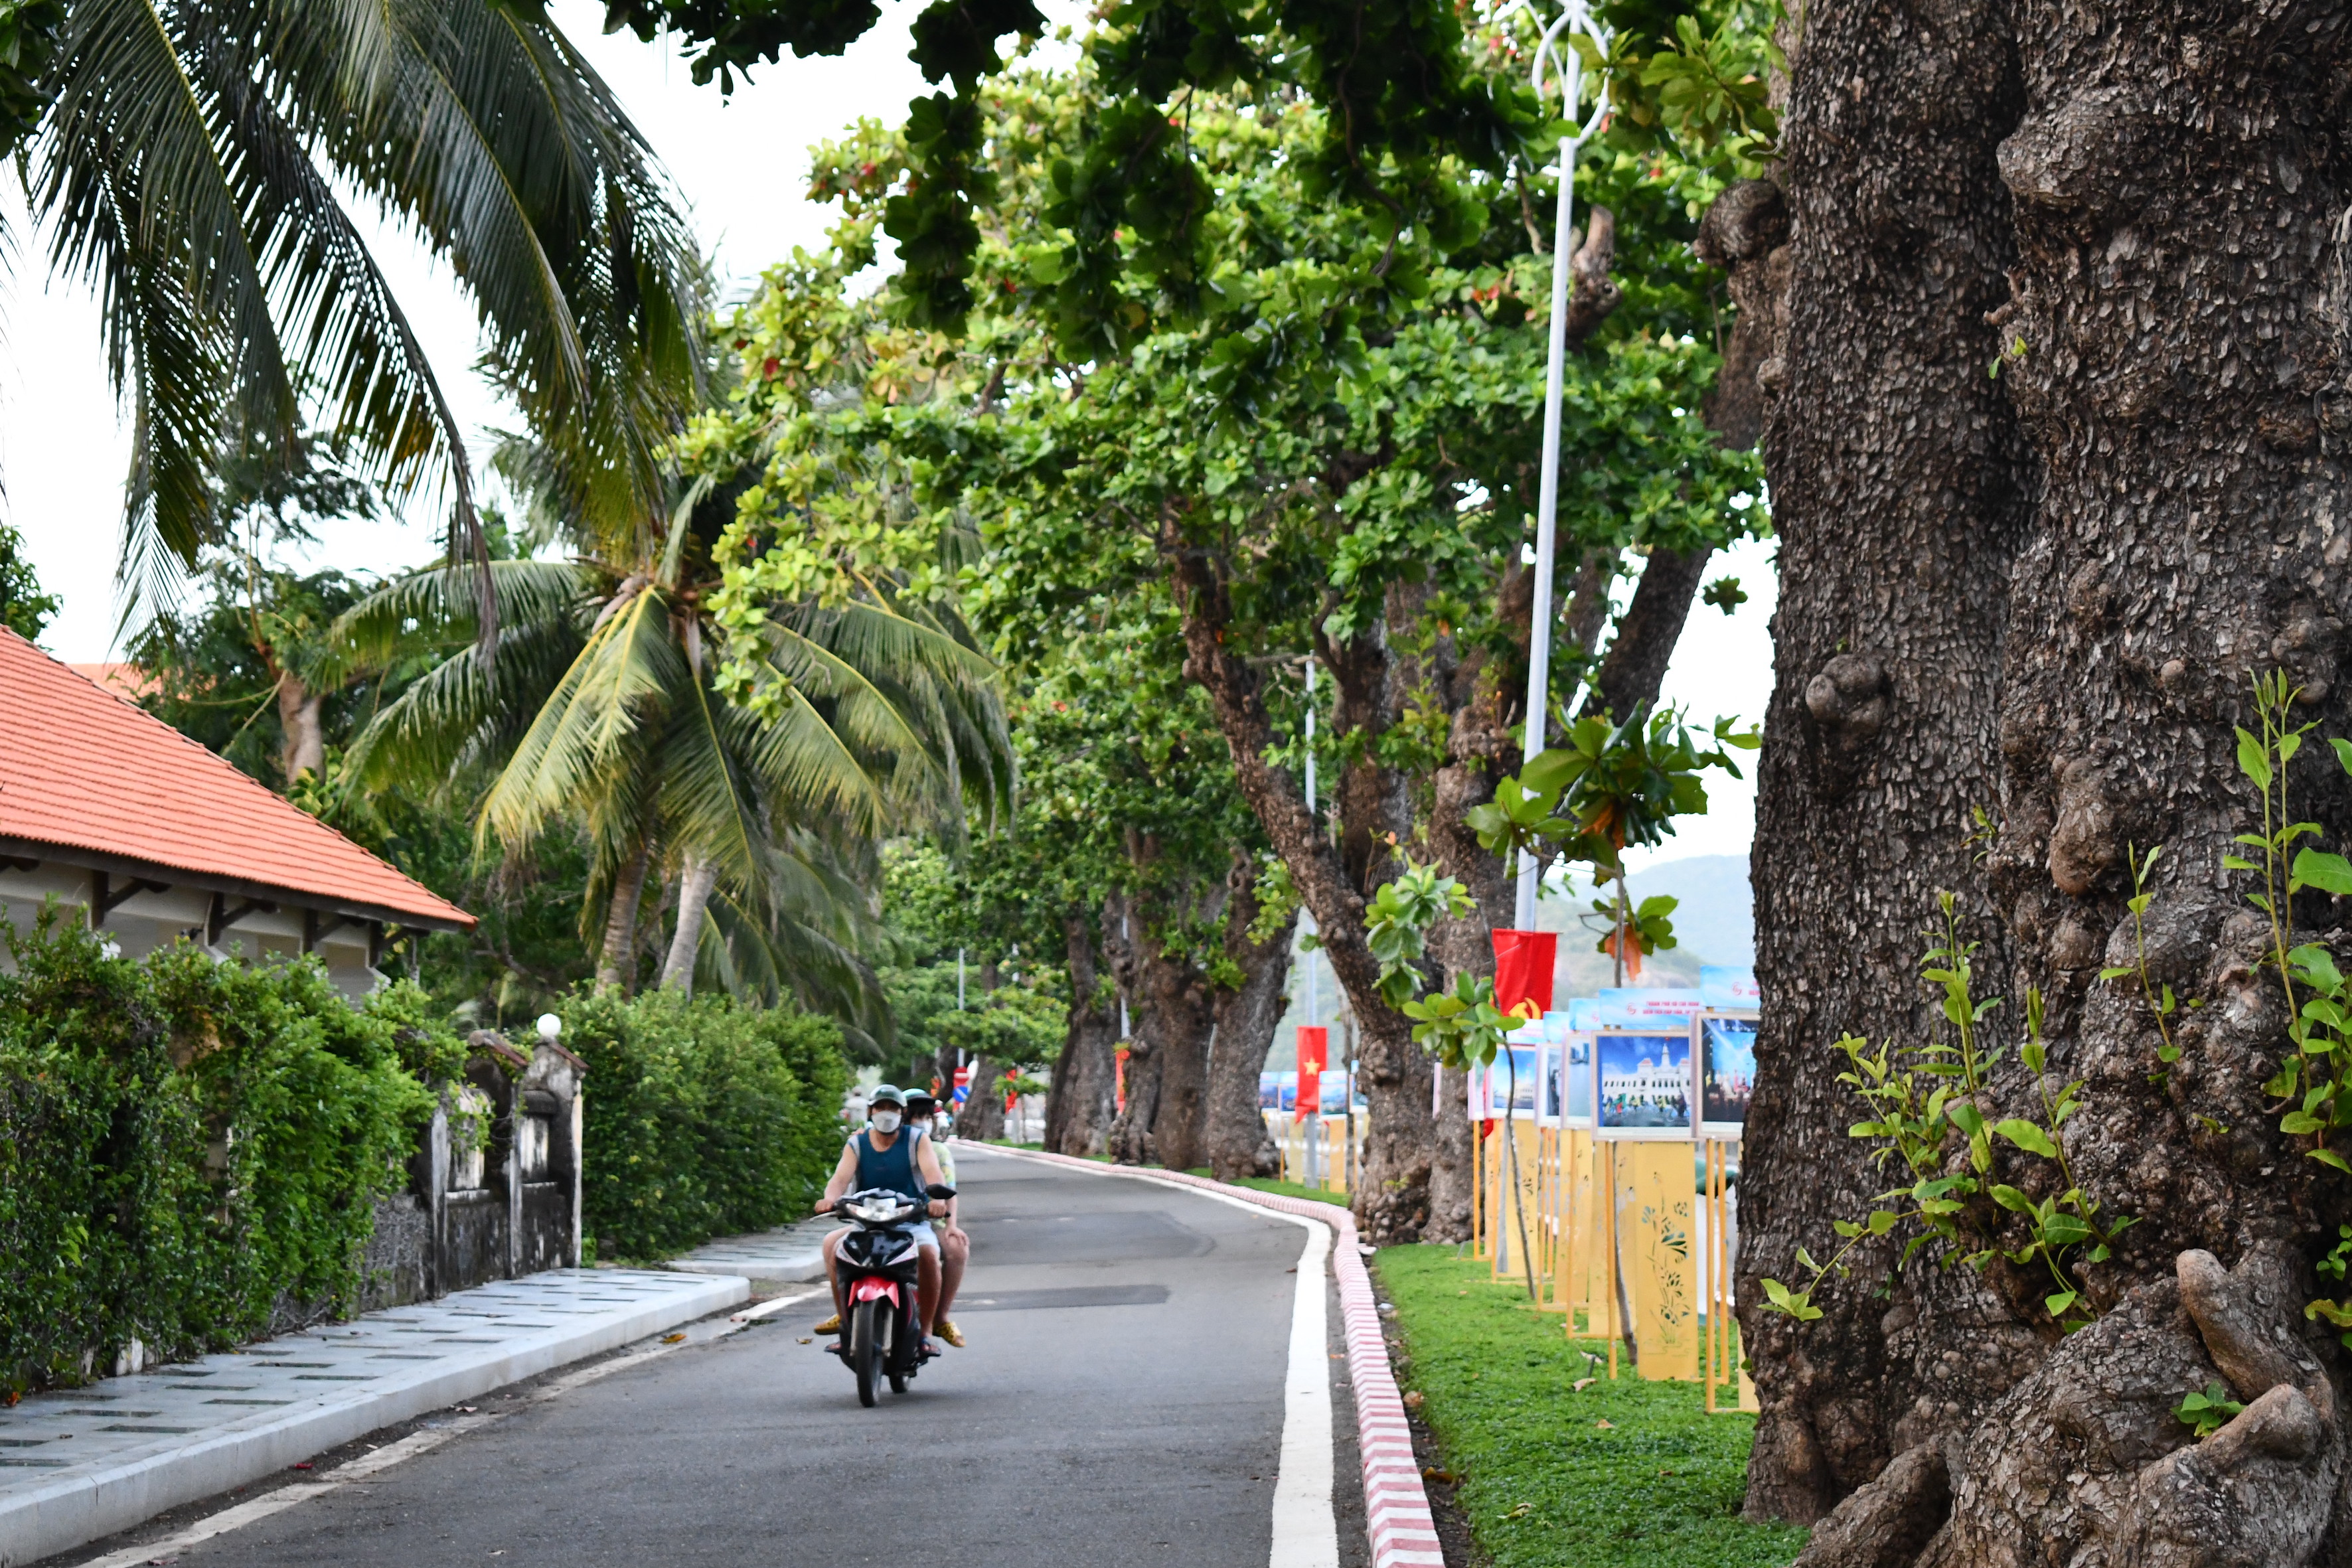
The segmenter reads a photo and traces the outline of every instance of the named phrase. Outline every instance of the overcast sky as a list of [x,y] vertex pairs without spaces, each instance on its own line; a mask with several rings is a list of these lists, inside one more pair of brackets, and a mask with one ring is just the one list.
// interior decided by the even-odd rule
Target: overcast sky
[[[615,89],[672,174],[733,296],[796,245],[815,245],[832,220],[832,210],[805,201],[809,146],[866,115],[895,122],[925,84],[907,56],[909,0],[884,5],[884,20],[843,58],[782,61],[725,100],[714,87],[698,88],[670,46],[600,34],[602,5],[588,0],[555,0],[551,13]],[[43,640],[53,654],[74,662],[108,658],[117,644],[112,576],[128,444],[107,384],[95,302],[78,285],[46,283],[44,239],[27,233],[15,181],[5,180],[5,218],[13,250],[0,281],[0,472],[6,519],[23,532],[41,583],[65,604]],[[1734,617],[1696,606],[1667,680],[1666,698],[1686,702],[1702,721],[1721,712],[1759,721],[1770,688],[1769,548],[1748,546],[1727,562],[1752,596]],[[370,226],[371,242],[419,333],[462,423],[473,431],[517,422],[471,369],[478,350],[473,311],[445,270],[399,231]],[[428,509],[414,522],[345,525],[323,542],[308,563],[380,573],[424,561],[436,549]],[[1752,832],[1752,767],[1748,784],[1712,790],[1714,808],[1653,858],[1745,851]]]

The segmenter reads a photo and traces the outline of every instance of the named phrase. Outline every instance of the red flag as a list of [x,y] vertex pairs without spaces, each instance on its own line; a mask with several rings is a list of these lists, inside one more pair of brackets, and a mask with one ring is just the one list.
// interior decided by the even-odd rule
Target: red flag
[[1320,1026],[1300,1026],[1297,1030],[1297,1085],[1295,1105],[1297,1115],[1318,1115],[1320,1110],[1319,1074],[1328,1055],[1328,1027]]
[[1551,1008],[1558,934],[1553,932],[1501,929],[1492,931],[1496,955],[1495,1004],[1503,1013],[1524,1018],[1539,1017]]

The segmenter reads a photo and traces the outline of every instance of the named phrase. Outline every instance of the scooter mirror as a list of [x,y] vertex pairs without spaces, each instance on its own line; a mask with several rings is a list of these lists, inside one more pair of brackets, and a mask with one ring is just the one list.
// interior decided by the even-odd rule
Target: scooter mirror
[[927,1195],[933,1199],[944,1201],[954,1199],[957,1195],[957,1188],[944,1184],[929,1184],[927,1188]]

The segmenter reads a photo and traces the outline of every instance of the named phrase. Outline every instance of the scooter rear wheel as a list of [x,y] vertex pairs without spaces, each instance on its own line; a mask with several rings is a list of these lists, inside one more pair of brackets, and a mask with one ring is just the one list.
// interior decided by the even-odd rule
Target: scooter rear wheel
[[877,1333],[877,1308],[871,1300],[855,1305],[849,1325],[849,1359],[856,1377],[858,1397],[862,1405],[870,1408],[877,1404],[877,1376],[880,1355]]

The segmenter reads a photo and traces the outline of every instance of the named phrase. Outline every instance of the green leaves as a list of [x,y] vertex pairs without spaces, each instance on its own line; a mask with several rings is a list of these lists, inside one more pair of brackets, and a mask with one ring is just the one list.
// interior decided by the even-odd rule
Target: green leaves
[[2173,1413],[2179,1421],[2191,1427],[2197,1438],[2201,1439],[2210,1435],[2244,1409],[2243,1404],[2234,1399],[2225,1384],[2216,1382],[2208,1384],[2202,1392],[2189,1392]]
[[356,1299],[376,1200],[395,1189],[435,1103],[413,1069],[464,1062],[465,1048],[413,985],[394,986],[354,1008],[313,960],[255,965],[179,942],[141,960],[107,957],[98,937],[52,902],[24,929],[0,932],[11,972],[0,977],[0,1226],[9,1261],[0,1271],[0,1404],[29,1384],[85,1382],[89,1350],[141,1338],[159,1354],[178,1361],[268,1333],[274,1310],[293,1299],[327,1310]]
[[[2025,1009],[2026,1037],[2019,1054],[2042,1105],[2042,1121],[2013,1116],[1991,1122],[1975,1101],[1995,1053],[1977,1047],[1973,1034],[1995,1003],[1973,997],[1969,958],[1974,947],[1958,940],[1954,896],[1938,896],[1945,927],[1922,977],[1943,994],[1945,1017],[1956,1028],[1957,1041],[1872,1051],[1864,1039],[1848,1035],[1836,1044],[1851,1066],[1838,1079],[1865,1101],[1874,1114],[1851,1127],[1852,1137],[1881,1142],[1873,1158],[1883,1166],[1898,1158],[1912,1175],[1911,1186],[1881,1196],[1907,1196],[1916,1206],[1907,1213],[1874,1208],[1866,1223],[1837,1220],[1833,1226],[1845,1244],[1830,1266],[1837,1266],[1851,1248],[1910,1219],[1920,1226],[1904,1248],[1904,1260],[1930,1243],[1981,1268],[1997,1253],[2021,1266],[2040,1263],[2056,1288],[2044,1298],[2045,1308],[2065,1332],[2085,1327],[2096,1316],[2073,1272],[2110,1259],[2114,1241],[2134,1220],[2105,1221],[2100,1205],[2077,1185],[2055,1131],[2081,1110],[2082,1081],[2051,1087],[2041,994],[2029,987]],[[1995,1136],[2020,1152],[2055,1164],[2060,1191],[2040,1201],[2011,1183],[1981,1181],[1995,1170]],[[1951,1138],[1965,1139],[1971,1174],[1945,1174]],[[2021,1221],[2028,1232],[2023,1246],[2008,1246],[1995,1239]],[[2012,1219],[2002,1223],[1975,1201],[1979,1192]]]
[[1731,752],[1760,746],[1760,734],[1720,718],[1706,731],[1694,730],[1676,708],[1645,714],[1639,710],[1620,724],[1602,715],[1585,714],[1570,726],[1563,744],[1542,752],[1519,773],[1499,781],[1495,803],[1465,816],[1486,848],[1504,853],[1548,854],[1555,850],[1600,868],[1614,867],[1627,845],[1655,845],[1671,834],[1674,816],[1705,813],[1704,773],[1716,768],[1741,777]]
[[2240,771],[2260,789],[2267,791],[2274,781],[2273,751],[2262,740],[2242,726],[2236,728],[2237,745],[2236,755]]
[[1793,1291],[1778,1280],[1767,1278],[1761,1281],[1767,1295],[1763,1310],[1803,1321],[1818,1321],[1823,1314],[1822,1310],[1811,1303],[1810,1290]]
[[1456,1068],[1494,1061],[1507,1034],[1521,1021],[1495,1007],[1492,978],[1458,974],[1452,989],[1439,989],[1424,999],[1405,1000],[1397,1005],[1413,1022],[1412,1038],[1445,1067]]
[[2057,1148],[2049,1136],[2039,1125],[2022,1119],[2010,1118],[1999,1122],[1994,1129],[1997,1133],[2020,1148],[2045,1158],[2055,1159],[2058,1153]]
[[1381,994],[1392,1006],[1401,1006],[1419,993],[1423,982],[1419,969],[1428,930],[1440,919],[1467,912],[1473,904],[1465,889],[1456,879],[1440,876],[1435,866],[1409,863],[1404,873],[1378,889],[1366,912],[1365,941],[1382,968],[1379,984]]
[[2352,864],[2342,856],[2305,847],[2297,852],[2289,873],[2288,887],[2290,893],[2314,889],[2336,896],[2352,896]]

